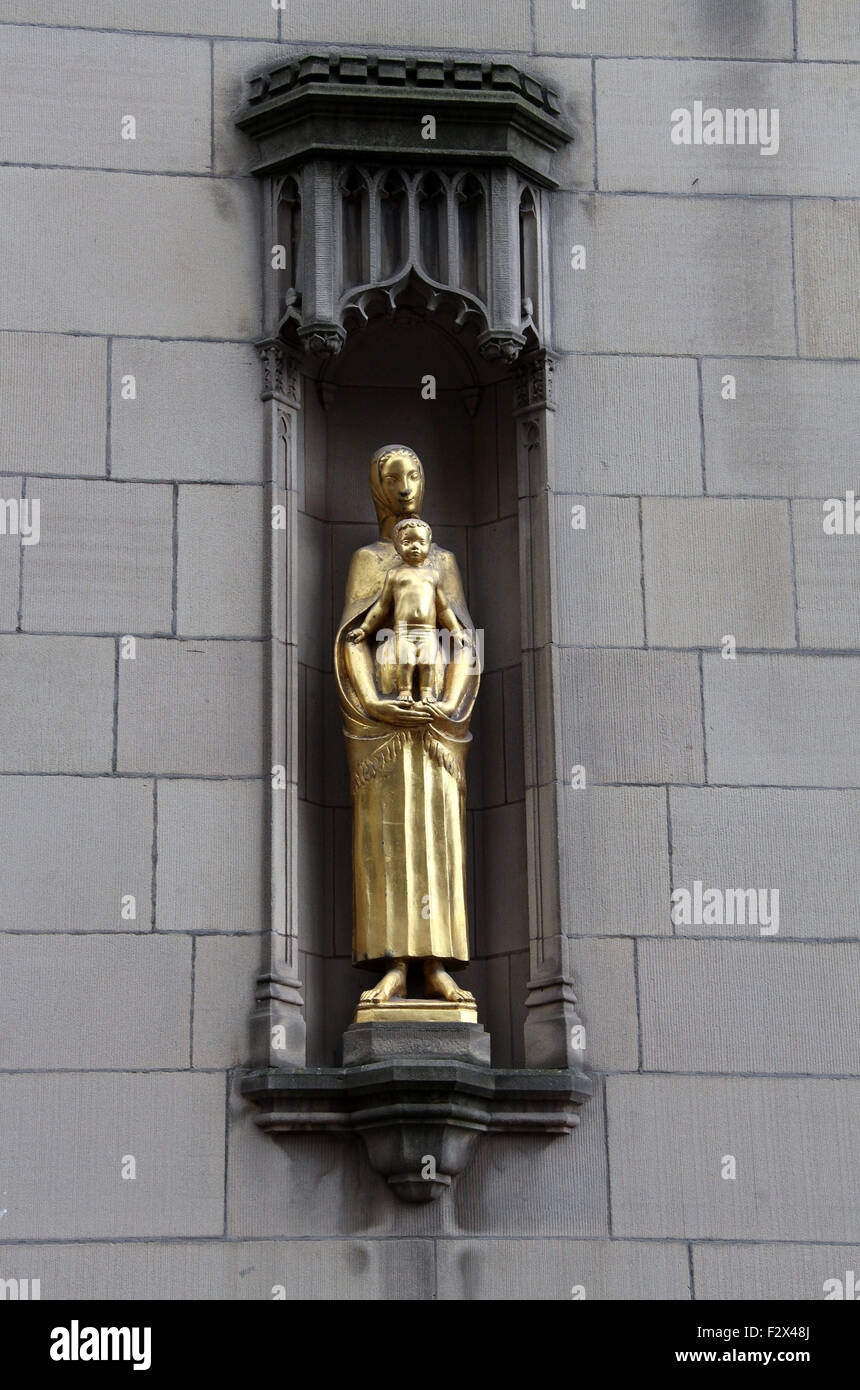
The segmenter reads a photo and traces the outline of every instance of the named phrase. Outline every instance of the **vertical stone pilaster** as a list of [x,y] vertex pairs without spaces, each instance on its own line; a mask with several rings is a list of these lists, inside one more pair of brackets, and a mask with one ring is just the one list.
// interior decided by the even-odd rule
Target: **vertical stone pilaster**
[[298,974],[298,934],[296,893],[298,844],[298,677],[296,603],[297,514],[298,510],[297,457],[301,380],[297,361],[280,341],[268,338],[258,344],[264,377],[261,395],[267,415],[266,447],[269,464],[266,494],[270,512],[268,584],[269,614],[268,638],[270,709],[269,748],[270,753],[269,842],[270,924],[252,1018],[252,1042],[255,1062],[271,1066],[304,1067],[306,1060],[305,1027],[301,986]]
[[559,873],[559,838],[554,727],[554,707],[558,696],[555,655],[552,644],[552,591],[548,464],[554,448],[553,356],[544,350],[523,355],[516,367],[516,398],[522,635],[530,966],[524,1034],[527,1067],[578,1069],[583,1060],[581,1027],[569,964],[569,945],[561,919]]

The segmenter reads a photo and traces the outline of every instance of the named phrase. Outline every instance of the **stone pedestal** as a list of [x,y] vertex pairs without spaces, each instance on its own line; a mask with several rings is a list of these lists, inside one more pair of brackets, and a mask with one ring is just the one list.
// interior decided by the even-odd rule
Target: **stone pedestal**
[[490,1066],[490,1038],[480,1024],[435,1021],[354,1023],[344,1034],[344,1066],[293,1071],[271,1069],[246,1075],[241,1090],[261,1109],[256,1123],[269,1132],[350,1132],[362,1135],[371,1163],[403,1201],[426,1202],[437,1199],[468,1164],[480,1134],[490,1132],[564,1134],[579,1124],[578,1108],[591,1093],[591,1084],[580,1071],[560,1070],[495,1069]]

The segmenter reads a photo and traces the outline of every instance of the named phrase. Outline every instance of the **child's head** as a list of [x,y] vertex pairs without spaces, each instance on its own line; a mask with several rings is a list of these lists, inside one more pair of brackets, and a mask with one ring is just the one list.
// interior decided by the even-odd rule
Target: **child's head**
[[397,522],[392,532],[392,540],[398,554],[403,562],[415,566],[422,564],[428,557],[432,540],[432,533],[428,524],[419,518],[407,517]]

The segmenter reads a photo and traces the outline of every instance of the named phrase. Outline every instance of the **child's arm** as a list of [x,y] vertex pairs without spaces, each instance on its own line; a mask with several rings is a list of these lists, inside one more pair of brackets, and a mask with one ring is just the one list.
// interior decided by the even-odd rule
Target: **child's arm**
[[442,625],[454,634],[461,634],[463,630],[461,625],[449,603],[441,585],[437,585],[436,592],[436,607],[438,620]]
[[363,641],[381,626],[389,612],[392,602],[392,587],[390,571],[386,576],[382,592],[379,599],[368,612],[362,624],[347,634],[347,640],[358,643]]

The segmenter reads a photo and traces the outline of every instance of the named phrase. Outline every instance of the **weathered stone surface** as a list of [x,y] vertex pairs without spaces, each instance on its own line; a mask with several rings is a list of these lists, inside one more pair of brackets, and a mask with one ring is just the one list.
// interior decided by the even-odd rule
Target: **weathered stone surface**
[[777,941],[727,942],[671,940],[639,943],[639,985],[644,1069],[663,1072],[859,1074],[860,1070],[860,1039],[852,1023],[856,1010],[856,983],[860,966],[860,943],[804,944]]
[[248,1021],[253,1007],[256,977],[260,974],[264,958],[263,942],[257,935],[232,937],[199,937],[195,943],[193,1065],[202,1068],[231,1067],[247,1064],[250,1053]]
[[[276,38],[278,12],[269,4],[249,5],[240,0],[148,0],[131,7],[123,0],[78,0],[74,12],[74,25],[88,28],[162,31],[181,34],[226,35]],[[69,6],[62,0],[45,0],[39,10],[39,23],[49,25],[68,25],[70,21]],[[33,7],[25,0],[1,0],[0,19],[30,23],[33,18]]]
[[438,1298],[443,1301],[485,1300],[500,1301],[526,1300],[569,1301],[574,1297],[589,1300],[690,1299],[689,1270],[684,1247],[627,1241],[525,1240],[463,1241],[450,1239],[437,1242]]
[[[857,648],[860,644],[860,551],[854,535],[828,535],[823,528],[824,514],[821,500],[795,500],[791,502],[797,582],[798,625],[801,645],[816,648]],[[845,488],[837,494],[845,504]]]
[[484,52],[493,48],[525,52],[531,49],[529,10],[518,0],[498,0],[492,10],[479,6],[464,7],[455,0],[438,0],[430,10],[417,0],[404,4],[396,0],[382,0],[372,9],[354,4],[349,0],[327,0],[323,7],[313,0],[293,0],[283,17],[282,38],[291,41],[322,40],[337,44],[378,44],[384,35],[385,46],[431,47],[437,49],[443,34],[445,48],[458,49],[466,48]]
[[[257,241],[258,205],[256,188],[237,181],[61,170],[0,169],[0,236],[8,252],[8,270],[0,295],[0,327],[143,335],[249,339],[258,331],[259,277]],[[53,227],[51,255],[46,259],[44,242],[30,233],[33,225]],[[212,275],[217,275],[217,293],[213,291]]]
[[[707,484],[709,493],[829,496],[843,494],[855,481],[855,453],[853,442],[860,432],[860,365],[847,363],[723,359],[702,362]],[[724,377],[731,375],[735,379],[736,400],[724,400],[722,394]]]
[[43,479],[30,485],[31,494],[40,498],[41,540],[25,557],[22,615],[24,627],[35,630],[110,633],[170,633],[172,621],[173,501],[170,487],[107,482]]
[[[562,194],[554,198],[552,232],[556,346],[562,349],[648,353],[728,353],[790,355],[795,351],[789,207],[778,202],[654,197],[633,198]],[[577,245],[586,247],[586,267],[578,270],[571,267],[571,249]]]
[[657,646],[719,646],[725,634],[733,634],[739,646],[786,648],[795,643],[792,562],[788,507],[784,501],[688,499],[682,500],[645,498],[642,503],[646,627],[649,642]]
[[31,636],[21,634],[0,636],[0,770],[15,772],[102,772],[111,770],[115,644],[111,639]]
[[[849,70],[827,65],[772,63],[695,63],[639,62],[602,60],[596,66],[599,188],[606,190],[638,190],[685,193],[753,193],[847,196],[857,193],[857,146],[852,115],[860,95],[860,79]],[[679,145],[672,141],[673,113],[682,108],[693,114],[695,101],[706,109],[768,112],[764,133],[756,121],[755,144],[746,144],[732,143]],[[778,111],[779,128],[773,127],[772,111]],[[741,129],[746,142],[749,132],[746,124]]]
[[638,1066],[637,1008],[633,942],[626,940],[597,940],[579,937],[571,946],[571,964],[577,997],[577,1012],[586,1030],[584,1049],[589,1070],[606,1071],[636,1070]]
[[[532,1136],[483,1136],[468,1170],[458,1179],[453,1191],[436,1203],[403,1205],[381,1177],[371,1170],[358,1139],[302,1135],[273,1139],[254,1126],[251,1106],[234,1094],[229,1131],[228,1198],[228,1229],[246,1235],[363,1234],[407,1236],[462,1233],[595,1236],[608,1234],[605,1143],[601,1100],[596,1096],[581,1108],[582,1123],[573,1135],[549,1139]],[[575,1187],[578,1201],[559,1203],[556,1194]]]
[[783,1300],[814,1301],[826,1298],[828,1281],[839,1279],[844,1285],[847,1268],[857,1271],[860,1264],[857,1248],[849,1245],[749,1244],[727,1245],[714,1242],[693,1246],[692,1253],[696,1299],[760,1301]]
[[[550,551],[553,568],[553,639],[562,645],[638,646],[644,642],[639,516],[637,499],[554,495],[550,505]],[[585,509],[585,528],[573,527],[574,506]]]
[[[559,790],[560,862],[564,929],[572,936],[613,935],[646,935],[672,932],[668,912],[669,873],[665,792],[657,788],[587,786],[578,790],[569,785]],[[606,864],[612,864],[612,875],[607,875]]]
[[521,59],[526,71],[551,87],[557,96],[561,110],[561,118],[574,139],[553,157],[551,165],[552,176],[561,187],[569,189],[594,187],[594,136],[591,63],[586,59],[555,58],[546,56],[530,57]]
[[[5,1238],[26,1240],[148,1236],[219,1235],[223,1230],[224,1172],[224,1077],[216,1074],[107,1072],[100,1074],[29,1074],[0,1076],[0,1102],[4,1116]],[[136,1179],[122,1178],[123,1159],[128,1155],[136,1160]]]
[[[31,505],[26,513],[21,506],[23,489],[23,478],[9,476],[0,479],[0,523],[3,529],[0,535],[0,628],[11,633],[15,632],[18,622],[22,552],[24,548],[21,535],[21,525],[35,528],[35,513]],[[41,529],[41,516],[38,523]]]
[[844,62],[860,60],[860,30],[857,23],[857,12],[852,0],[797,0],[797,22],[798,56],[805,59],[821,58]]
[[[261,482],[263,477],[263,431],[265,412],[259,398],[262,382],[261,364],[252,344],[178,343],[116,338],[112,345],[111,416],[111,476],[122,478],[208,482]],[[123,399],[123,378],[135,377],[136,399]]]
[[262,707],[265,647],[261,642],[240,642],[151,640],[138,642],[136,660],[119,662],[118,766],[121,771],[227,775],[261,775],[267,771]]
[[[4,76],[4,117],[0,139],[0,160],[21,164],[65,165],[159,171],[209,172],[210,165],[210,68],[208,44],[193,41],[44,28],[44,14],[38,27],[5,28],[0,41],[0,61]],[[122,138],[125,117],[135,117],[135,139]]]
[[[768,789],[674,788],[670,791],[673,843],[673,885],[691,890],[696,879],[706,887],[763,887],[779,889],[780,938],[860,937],[860,915],[853,880],[835,867],[850,862],[860,834],[860,794],[853,791],[829,791]],[[678,934],[738,937],[758,936],[757,929],[739,925],[677,927]],[[666,896],[665,921],[670,918]]]
[[431,1240],[335,1240],[285,1241],[167,1241],[8,1245],[0,1247],[2,1277],[40,1279],[41,1300],[255,1300],[259,1301],[366,1300],[373,1298],[387,1301],[429,1299],[434,1296],[434,1248]]
[[572,766],[584,765],[588,782],[695,782],[704,780],[698,664],[694,654],[627,650],[567,649],[559,653],[557,778],[567,782]]
[[[860,1193],[854,1180],[853,1159],[860,1141],[860,1082],[855,1080],[745,1079],[694,1077],[619,1076],[607,1079],[613,1225],[615,1236],[696,1239],[856,1241],[860,1238]],[[721,1160],[731,1154],[738,1161],[735,1181],[721,1178]]]
[[856,250],[860,231],[860,203],[852,201],[803,200],[796,206],[794,215],[799,341],[801,354],[819,357],[860,357],[860,319],[855,310],[860,294],[860,261]]
[[401,1023],[386,1020],[378,1023],[351,1023],[343,1036],[343,1065],[349,1067],[405,1059],[427,1061],[460,1061],[473,1065],[486,1066],[490,1061],[490,1038],[482,1025],[456,1022]]
[[[19,468],[24,474],[56,474],[104,476],[106,427],[106,344],[104,340],[45,333],[0,333],[0,392],[5,400],[15,401],[15,409],[0,411],[0,447],[8,468]],[[11,484],[4,482],[5,497]]]
[[550,484],[556,491],[646,494],[696,494],[702,491],[697,371],[693,361],[668,358],[586,355],[563,356],[555,365],[554,390],[557,401],[556,437]]
[[264,782],[169,780],[158,783],[157,926],[158,930],[212,933],[257,932],[264,927],[264,844],[267,786]]
[[[4,984],[4,1014],[0,1034],[4,1069],[178,1068],[189,1065],[191,985],[191,942],[122,933],[114,936],[51,937],[43,935],[0,936],[0,970]],[[142,901],[137,931],[149,926],[149,900]],[[97,1007],[93,1007],[94,982],[99,982]],[[80,1028],[80,1018],[89,1017],[88,1027]]]
[[640,0],[634,7],[622,0],[605,0],[576,11],[557,0],[535,0],[536,37],[539,49],[577,53],[705,57],[792,57],[792,20],[790,0],[774,0],[765,7],[738,4],[733,0],[716,0],[706,5],[686,5],[668,10],[663,0]]
[[179,489],[178,538],[177,628],[180,633],[211,636],[262,636],[267,621],[266,604],[268,596],[266,581],[267,550],[271,539],[271,510],[262,489],[187,485]]
[[[149,780],[69,777],[5,777],[0,778],[0,826],[6,869],[0,880],[0,922],[16,931],[52,932],[141,931],[149,927],[152,868],[153,783]],[[136,898],[137,918],[122,918],[122,899],[129,894]]]
[[860,759],[853,740],[833,733],[854,728],[860,713],[860,694],[856,660],[846,658],[762,656],[740,656],[733,662],[706,653],[703,659],[705,721],[710,782],[719,783],[833,787],[860,785]]

